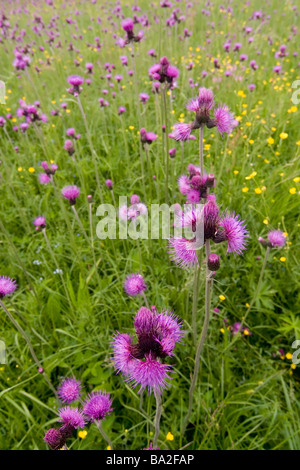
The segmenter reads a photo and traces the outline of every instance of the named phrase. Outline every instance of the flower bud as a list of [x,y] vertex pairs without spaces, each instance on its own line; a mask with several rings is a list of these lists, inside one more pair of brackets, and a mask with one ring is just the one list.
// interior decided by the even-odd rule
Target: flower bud
[[219,269],[220,267],[220,258],[217,254],[211,253],[208,258],[207,265],[210,271],[215,271]]

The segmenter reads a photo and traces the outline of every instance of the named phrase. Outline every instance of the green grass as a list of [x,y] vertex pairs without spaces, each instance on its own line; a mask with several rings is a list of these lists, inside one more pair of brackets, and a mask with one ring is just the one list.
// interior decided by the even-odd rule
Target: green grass
[[[154,396],[144,396],[145,415],[140,411],[138,390],[131,390],[121,375],[116,375],[110,359],[110,342],[115,330],[133,333],[133,315],[142,304],[142,299],[129,298],[122,290],[126,274],[140,271],[146,279],[148,302],[160,309],[172,309],[183,321],[187,333],[182,344],[176,347],[172,385],[164,395],[159,445],[161,449],[271,449],[300,449],[299,406],[299,368],[291,369],[291,360],[279,358],[278,349],[283,348],[288,353],[294,340],[300,338],[299,305],[299,182],[293,180],[299,176],[299,109],[291,113],[292,83],[299,78],[299,57],[293,57],[300,37],[289,32],[297,20],[289,2],[273,1],[271,6],[254,0],[244,11],[242,2],[235,2],[233,17],[219,10],[220,1],[215,1],[209,17],[204,16],[198,4],[187,10],[187,19],[176,28],[165,28],[165,21],[171,10],[158,8],[163,27],[154,23],[148,2],[139,2],[143,12],[148,14],[151,27],[145,27],[145,40],[135,46],[138,89],[118,58],[125,54],[132,69],[129,49],[116,47],[111,34],[112,28],[99,4],[70,2],[66,11],[60,9],[62,2],[54,1],[55,9],[41,2],[38,11],[46,25],[58,13],[57,25],[61,36],[49,46],[45,32],[38,36],[31,31],[33,15],[13,15],[6,5],[10,22],[26,29],[25,45],[34,41],[29,71],[18,78],[12,65],[16,43],[8,39],[0,45],[1,67],[0,78],[6,82],[7,102],[1,106],[0,115],[15,114],[20,98],[25,97],[27,104],[39,99],[41,110],[48,115],[48,123],[30,129],[24,134],[11,129],[22,120],[6,123],[7,134],[0,128],[1,190],[1,274],[17,279],[19,289],[4,302],[30,337],[38,356],[56,388],[63,377],[73,375],[82,380],[86,392],[100,388],[112,393],[114,411],[103,425],[117,449],[137,450],[147,446],[153,440]],[[241,121],[230,137],[222,139],[215,129],[205,131],[205,168],[217,176],[216,196],[221,208],[237,211],[247,223],[251,238],[245,255],[235,258],[226,254],[224,245],[214,245],[213,249],[221,256],[221,267],[215,278],[212,307],[221,309],[219,314],[213,313],[202,357],[191,422],[184,437],[181,432],[182,422],[187,410],[188,392],[195,354],[191,333],[193,271],[182,270],[169,260],[166,240],[99,240],[96,236],[98,196],[93,160],[84,124],[75,99],[66,92],[68,76],[74,73],[84,75],[85,62],[93,62],[95,73],[80,95],[94,146],[104,202],[112,203],[112,195],[103,182],[108,178],[114,180],[114,198],[138,194],[147,205],[165,202],[165,177],[160,96],[155,100],[147,71],[155,61],[146,52],[154,47],[159,56],[166,55],[180,70],[178,86],[172,93],[173,102],[168,102],[170,126],[183,114],[187,123],[193,118],[185,108],[186,101],[198,92],[189,86],[188,79],[213,89],[218,102],[226,102]],[[24,341],[2,312],[0,319],[0,337],[6,344],[7,364],[0,367],[0,449],[45,449],[44,432],[56,422],[58,404],[37,370]],[[264,254],[256,238],[266,235],[272,227],[288,233],[286,248],[272,251],[260,291],[246,322],[252,335],[240,338],[232,345],[232,335],[224,325],[224,317],[231,324],[241,320],[255,292]],[[198,141],[184,143],[184,161],[180,156],[180,145],[170,140],[169,145],[178,149],[175,159],[170,161],[169,196],[172,202],[185,203],[174,181],[190,163],[198,164]],[[139,146],[137,101],[139,92],[147,92],[151,97],[141,113],[141,126],[159,135],[149,151],[156,180],[153,184],[144,159],[146,177],[142,178]],[[95,195],[92,210],[96,273],[92,251],[60,190],[66,184],[79,184],[82,193],[76,207],[85,230],[90,238],[88,194]],[[104,96],[111,105],[100,110],[98,100],[109,87],[103,66],[105,62],[115,63],[113,74],[123,74],[123,92],[115,84],[116,98]],[[85,440],[74,438],[67,443],[71,449],[105,449],[106,445],[95,426],[91,425]],[[38,183],[41,160],[53,161],[60,166],[54,178],[56,188]],[[42,233],[35,231],[31,221],[40,214],[46,215],[48,238],[64,279],[64,287]],[[242,27],[251,25],[255,31],[260,22],[249,19],[253,11],[261,9],[272,17],[255,33],[253,44],[249,44]],[[224,53],[223,44],[233,31],[249,59],[245,64],[237,63],[239,53]],[[74,127],[81,137],[76,143],[76,166],[63,147],[68,127]],[[278,61],[273,56],[281,44],[287,44],[289,55],[282,60],[283,73],[278,76],[272,70]],[[200,335],[204,317],[204,292],[203,284],[199,295],[197,326]],[[97,36],[103,44],[100,52],[86,46]],[[242,81],[224,75],[231,64]],[[194,32],[190,38],[178,41],[185,27]],[[64,21],[70,16],[77,21],[78,31]],[[132,11],[121,1],[124,16],[132,16]],[[248,66],[253,58],[260,67],[255,72]],[[219,60],[221,69],[214,69],[210,56]],[[79,53],[67,51],[69,42],[73,42]],[[119,19],[114,17],[118,36],[122,35]],[[118,116],[118,106],[126,106],[126,114]],[[69,114],[59,107],[62,102],[68,103]],[[52,109],[60,109],[60,117],[50,116]],[[185,66],[192,60],[196,66],[189,72]],[[256,83],[256,91],[248,92],[249,83]],[[175,436],[173,441],[165,440],[169,431]],[[72,38],[73,33],[84,35],[82,40]],[[282,132],[288,133],[288,139],[279,138]],[[100,26],[95,22],[98,15],[103,20]],[[63,48],[54,48],[59,38]],[[268,36],[272,37],[274,44],[269,46]],[[77,7],[82,15],[72,14]],[[206,42],[206,30],[212,42]],[[38,75],[35,64],[42,69]],[[209,72],[203,79],[202,70]],[[267,144],[270,136],[275,143]],[[35,8],[28,3],[30,13]],[[74,59],[80,60],[76,69]]]

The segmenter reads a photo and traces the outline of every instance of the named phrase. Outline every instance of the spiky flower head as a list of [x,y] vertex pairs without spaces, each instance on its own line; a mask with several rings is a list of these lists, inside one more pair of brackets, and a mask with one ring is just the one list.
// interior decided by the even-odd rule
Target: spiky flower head
[[71,205],[73,205],[76,203],[76,199],[79,197],[80,193],[80,188],[75,185],[67,185],[69,186],[65,186],[62,190],[62,194],[64,198],[68,199]]
[[34,219],[33,223],[36,228],[36,230],[39,230],[46,227],[46,220],[44,216],[39,216]]
[[134,273],[127,276],[125,281],[124,284],[124,289],[127,294],[131,296],[136,296],[140,294],[145,291],[147,287],[142,275],[137,273],[135,275]]
[[192,130],[198,129],[204,126],[210,129],[216,126],[221,135],[224,133],[230,133],[234,127],[238,124],[233,115],[227,106],[223,104],[214,109],[214,116],[212,117],[210,113],[214,106],[214,96],[212,90],[202,87],[199,90],[198,97],[191,99],[186,106],[189,111],[195,112],[195,120],[191,123],[179,123],[175,124],[171,137],[177,140],[184,141],[189,139],[191,134]]
[[17,287],[16,281],[6,276],[0,276],[0,299],[5,297],[5,295],[8,295],[12,293],[16,290],[18,286]]
[[103,391],[95,391],[90,394],[86,400],[83,408],[83,412],[88,418],[92,422],[96,420],[103,420],[107,416],[113,411],[112,406],[112,400],[110,396],[107,392]]
[[59,429],[51,428],[45,433],[44,440],[49,446],[52,450],[56,450],[60,449],[64,446],[65,442],[65,439]]
[[268,239],[272,247],[274,247],[279,248],[284,246],[286,242],[286,239],[283,232],[279,230],[273,230],[268,233]]
[[75,378],[70,378],[66,377],[62,382],[59,388],[58,389],[58,395],[60,399],[63,403],[69,404],[73,402],[74,401],[78,400],[81,394],[81,382],[76,380]]
[[127,378],[133,387],[140,384],[140,391],[146,388],[159,393],[167,386],[167,380],[172,367],[161,362],[168,356],[172,356],[176,343],[180,341],[183,335],[181,328],[181,323],[175,315],[168,311],[158,314],[155,308],[151,310],[142,306],[135,317],[134,323],[137,341],[134,343],[132,338],[128,335],[117,333],[112,344],[114,352],[114,364],[118,372],[121,371]]
[[71,406],[66,406],[66,407],[59,409],[59,417],[58,421],[61,422],[65,425],[71,426],[71,427],[76,429],[79,428],[83,428],[85,425],[85,419],[82,412],[77,407],[75,408],[69,407]]

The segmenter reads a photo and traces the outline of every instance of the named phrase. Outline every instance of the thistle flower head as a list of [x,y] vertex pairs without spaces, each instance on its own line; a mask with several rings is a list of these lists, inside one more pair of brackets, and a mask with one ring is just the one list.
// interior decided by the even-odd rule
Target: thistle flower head
[[110,396],[107,392],[103,391],[95,391],[90,394],[86,400],[83,408],[83,412],[88,418],[92,422],[96,420],[103,420],[107,416],[113,411],[112,406],[112,400]]
[[216,235],[217,240],[221,239],[224,236],[228,243],[227,253],[235,253],[239,255],[246,249],[248,233],[245,222],[241,220],[239,215],[227,213],[220,221],[220,226],[224,233],[220,232]]
[[12,293],[16,290],[18,286],[17,287],[16,281],[6,276],[0,276],[0,299]]
[[57,429],[51,428],[45,433],[44,440],[49,446],[52,450],[57,450],[61,448],[62,448],[65,443],[65,439],[61,432]]
[[65,425],[71,426],[71,427],[76,429],[79,428],[83,428],[85,425],[85,419],[82,412],[77,408],[73,408],[69,406],[66,406],[66,407],[59,409],[59,417],[58,421],[61,422]]
[[118,372],[122,371],[129,381],[133,386],[140,385],[140,391],[146,388],[153,390],[159,393],[166,387],[166,379],[169,378],[168,372],[170,372],[172,367],[162,364],[162,360],[168,356],[172,356],[176,343],[180,341],[183,335],[181,328],[182,325],[178,318],[170,312],[166,311],[158,314],[154,306],[151,310],[143,306],[135,316],[134,324],[137,340],[136,344],[128,335],[117,334],[113,341],[113,345],[114,364]]
[[134,274],[134,273],[127,276],[125,281],[124,284],[124,289],[127,294],[131,296],[136,296],[140,294],[147,289],[146,283],[145,282],[141,274]]
[[36,228],[36,230],[38,230],[46,227],[46,220],[44,216],[39,216],[34,219],[33,223]]
[[75,378],[65,378],[58,389],[58,395],[60,399],[63,403],[69,404],[73,402],[74,401],[78,400],[81,394],[81,382],[76,380]]
[[233,114],[229,110],[227,106],[223,104],[214,109],[214,117],[211,117],[210,112],[213,108],[215,104],[214,101],[214,96],[212,90],[202,87],[199,90],[198,97],[191,99],[186,106],[188,110],[195,113],[195,120],[191,123],[178,123],[174,125],[174,130],[170,136],[176,140],[184,141],[189,139],[191,134],[192,130],[198,129],[204,126],[208,128],[218,127],[217,128],[221,135],[224,133],[230,133],[232,130],[238,123],[234,118]]
[[285,237],[282,231],[278,230],[273,230],[268,233],[268,239],[272,247],[276,247],[279,248],[285,245],[286,241]]
[[129,378],[127,380],[132,386],[134,388],[138,385],[140,385],[140,392],[146,389],[149,391],[154,391],[157,393],[161,394],[163,390],[167,388],[167,379],[171,378],[169,374],[171,370],[170,366],[166,364],[163,364],[156,360],[151,353],[146,356],[145,360],[138,360],[134,361]]
[[75,185],[68,185],[70,186],[65,186],[62,190],[62,194],[64,198],[68,199],[71,205],[73,205],[76,203],[76,199],[79,197],[80,193],[80,188]]

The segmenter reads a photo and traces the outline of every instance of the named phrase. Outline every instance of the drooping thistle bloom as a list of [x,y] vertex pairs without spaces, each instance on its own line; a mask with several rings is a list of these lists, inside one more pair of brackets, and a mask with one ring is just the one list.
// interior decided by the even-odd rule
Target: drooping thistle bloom
[[58,389],[58,395],[60,399],[63,403],[69,404],[79,399],[81,394],[81,382],[76,380],[75,378],[70,378],[66,377],[62,382],[59,388]]
[[201,175],[201,171],[200,167],[195,166],[191,163],[188,168],[189,175],[181,175],[178,180],[178,184],[180,192],[187,197],[187,201],[191,204],[200,202],[202,198],[206,199],[208,195],[209,188],[212,188],[215,184],[215,178],[213,174],[206,175],[208,174]]
[[126,293],[130,296],[137,296],[139,295],[147,289],[147,286],[144,280],[142,275],[137,273],[134,273],[127,276],[124,283],[124,289]]
[[265,238],[259,237],[258,241],[264,246],[266,246],[272,248],[280,248],[284,246],[286,242],[286,238],[283,232],[279,230],[273,230],[268,233],[268,240],[263,239]]
[[113,411],[112,404],[112,400],[110,396],[107,392],[103,391],[95,391],[90,394],[86,400],[83,408],[83,412],[88,418],[92,423],[96,420],[103,420],[107,416]]
[[[202,208],[190,209],[183,213],[178,215],[175,221],[176,226],[189,227],[195,235],[201,230],[203,231],[203,236],[201,241],[211,240],[215,243],[227,242],[227,253],[232,253],[240,255],[246,248],[248,233],[245,222],[241,220],[239,216],[232,213],[226,212],[222,215],[219,214],[219,208],[212,197]],[[200,246],[196,235],[189,239],[182,237],[174,237],[169,239],[169,252],[173,261],[183,268],[189,267],[193,264],[198,263],[197,250]]]
[[145,307],[141,307],[134,319],[135,332],[137,341],[134,344],[134,338],[126,334],[117,333],[114,338],[112,343],[114,360],[114,364],[117,372],[122,372],[132,387],[140,385],[140,392],[147,388],[148,390],[160,394],[167,386],[167,379],[170,379],[171,366],[162,362],[167,356],[172,356],[176,343],[180,341],[183,335],[181,328],[181,323],[177,317],[171,312],[166,311],[158,314],[154,306],[151,310]]
[[159,64],[155,64],[149,68],[149,71],[148,71],[150,79],[163,83],[167,84],[169,88],[173,88],[175,84],[176,78],[178,77],[179,73],[178,69],[174,66],[171,65],[167,57],[162,57]]
[[17,287],[16,281],[6,276],[0,276],[0,299],[4,298],[6,294],[7,295],[8,295],[12,293],[16,290],[18,286]]
[[68,199],[71,205],[75,205],[76,201],[80,194],[80,188],[75,185],[68,185],[70,186],[65,186],[62,190],[62,194],[64,198]]
[[[216,126],[221,135],[224,133],[230,133],[237,124],[233,114],[226,105],[222,104],[215,108],[214,97],[212,90],[201,87],[199,89],[199,93],[198,97],[191,99],[186,107],[190,111],[195,112],[195,120],[191,123],[178,123],[174,125],[172,136],[175,140],[183,141],[188,140],[192,130],[199,129],[203,126],[205,126],[210,129]],[[214,117],[210,115],[213,108]]]

